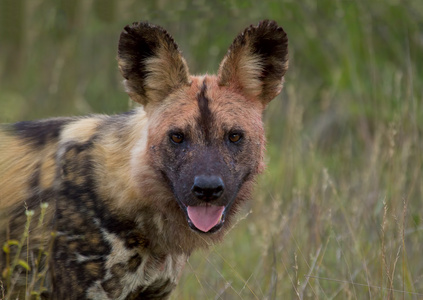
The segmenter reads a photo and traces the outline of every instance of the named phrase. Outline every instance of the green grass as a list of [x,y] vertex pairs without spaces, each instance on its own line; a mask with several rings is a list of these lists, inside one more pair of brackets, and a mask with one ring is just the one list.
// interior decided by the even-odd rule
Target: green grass
[[[45,221],[45,215],[48,207],[48,203],[42,203],[37,215],[33,210],[25,209],[26,218],[25,227],[19,240],[8,239],[2,246],[1,250],[4,255],[6,263],[0,271],[0,299],[14,299],[12,295],[15,291],[15,287],[19,281],[25,280],[26,294],[24,299],[41,299],[41,294],[45,289],[44,284],[47,270],[41,267],[48,259],[48,253],[50,249],[44,249],[42,242],[36,252],[35,250],[36,257],[29,257],[28,252],[29,246],[29,237],[32,231],[41,229],[45,232],[44,235],[53,234],[48,231]],[[34,214],[36,218],[34,221]]]
[[246,26],[265,18],[275,19],[286,29],[290,42],[290,65],[282,95],[271,103],[265,115],[268,137],[267,170],[259,179],[254,198],[239,215],[240,219],[222,244],[194,254],[189,260],[172,299],[423,299],[423,263],[421,257],[423,241],[423,86],[423,22],[423,4],[418,1],[328,1],[141,1],[75,1],[72,6],[63,1],[42,0],[24,4],[26,13],[15,13],[15,19],[4,16],[21,2],[0,0],[0,41],[3,49],[0,53],[0,120],[5,122],[61,115],[85,114],[90,112],[113,113],[127,110],[128,102],[121,86],[115,60],[117,39],[122,26],[136,20],[149,20],[168,29],[179,44],[193,73],[214,72],[235,35]]

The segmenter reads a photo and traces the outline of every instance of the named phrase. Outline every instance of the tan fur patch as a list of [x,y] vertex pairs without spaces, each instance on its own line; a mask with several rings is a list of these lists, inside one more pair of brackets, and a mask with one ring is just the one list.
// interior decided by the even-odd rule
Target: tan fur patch
[[85,269],[87,273],[94,277],[98,277],[101,273],[102,267],[101,263],[95,262],[89,262],[85,264]]
[[96,118],[84,118],[72,123],[63,130],[60,136],[61,141],[70,141],[74,140],[82,143],[87,141],[94,135],[99,124],[103,121],[100,116],[96,116]]
[[[102,166],[97,166],[97,171],[102,175],[97,178],[100,188],[99,192],[102,197],[108,201],[110,206],[114,209],[118,208],[128,212],[133,212],[133,205],[142,205],[143,201],[139,194],[139,190],[136,188],[137,182],[133,175],[131,160],[131,153],[134,148],[141,149],[145,146],[146,142],[144,138],[147,127],[147,118],[145,113],[141,107],[129,125],[130,127],[125,132],[126,136],[122,145],[122,137],[118,137],[110,132],[106,143],[98,146],[94,151],[94,155],[102,159],[104,163]],[[143,157],[139,157],[138,165],[142,166]],[[109,203],[109,199],[115,200]]]
[[46,156],[46,159],[41,163],[40,172],[40,186],[42,189],[46,189],[52,187],[54,181],[55,175],[55,171],[56,165],[54,148],[53,150],[52,148]]
[[[19,174],[26,174],[29,176],[34,173],[39,166],[41,160],[44,155],[52,152],[53,150],[46,149],[34,155],[30,146],[23,144],[21,140],[10,134],[6,134],[0,131],[0,207],[4,208],[9,207],[26,199],[28,195],[26,188],[16,188],[19,187],[23,187],[27,185],[28,179],[26,176],[19,176]],[[19,159],[15,159],[17,154],[19,154]]]

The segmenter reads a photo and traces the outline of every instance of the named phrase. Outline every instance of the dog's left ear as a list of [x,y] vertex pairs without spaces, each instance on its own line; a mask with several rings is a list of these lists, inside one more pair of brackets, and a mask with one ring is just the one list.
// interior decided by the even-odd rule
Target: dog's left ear
[[266,20],[261,22],[256,26],[251,26],[247,28],[234,40],[222,62],[219,69],[219,85],[231,87],[239,91],[247,97],[261,101],[265,105],[278,95],[282,89],[283,85],[283,77],[288,67],[288,39],[286,34],[282,28],[278,26],[276,22]]

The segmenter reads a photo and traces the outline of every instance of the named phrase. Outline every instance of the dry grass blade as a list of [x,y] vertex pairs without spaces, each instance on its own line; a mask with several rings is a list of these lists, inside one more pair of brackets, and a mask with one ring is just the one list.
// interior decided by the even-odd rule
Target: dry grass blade
[[388,291],[389,292],[393,292],[400,293],[406,295],[406,294],[410,295],[419,296],[423,296],[423,293],[419,293],[406,291],[402,290],[387,288],[379,286],[365,284],[352,281],[342,280],[338,279],[330,278],[315,276],[309,275],[311,276],[307,276],[308,278],[313,279],[324,280],[342,283],[345,284],[349,284],[357,286],[375,289]]

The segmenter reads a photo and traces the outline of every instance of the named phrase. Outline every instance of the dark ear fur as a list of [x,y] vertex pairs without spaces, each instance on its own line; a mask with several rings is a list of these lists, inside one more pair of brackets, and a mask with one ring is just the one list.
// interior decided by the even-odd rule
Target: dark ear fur
[[234,40],[222,62],[219,69],[219,84],[233,87],[248,97],[259,100],[265,105],[278,95],[282,89],[283,85],[283,77],[288,67],[288,39],[286,34],[282,28],[274,21],[265,20],[260,22],[257,26],[251,26],[247,28]]
[[134,23],[130,26],[126,26],[120,36],[118,51],[118,62],[120,71],[125,79],[124,83],[129,96],[135,101],[144,105],[154,102],[158,102],[162,100],[178,87],[189,84],[189,74],[187,65],[172,37],[161,27],[145,23]]

